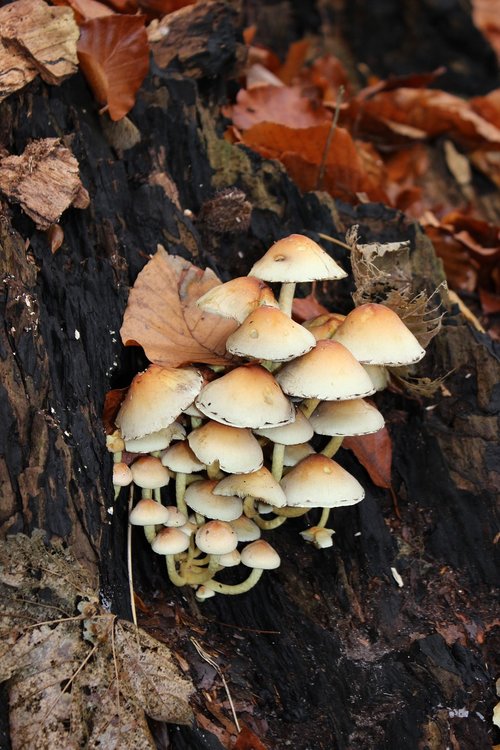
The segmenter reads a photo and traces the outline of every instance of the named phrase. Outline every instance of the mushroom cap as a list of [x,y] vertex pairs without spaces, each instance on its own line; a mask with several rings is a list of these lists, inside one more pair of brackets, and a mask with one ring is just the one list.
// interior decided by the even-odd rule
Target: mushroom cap
[[169,517],[169,512],[167,508],[159,503],[149,498],[143,498],[138,502],[129,515],[129,522],[131,525],[144,526],[163,524],[167,522]]
[[213,493],[213,489],[217,484],[217,480],[202,480],[191,483],[185,493],[185,502],[194,511],[208,518],[220,520],[228,522],[234,520],[240,516],[242,512],[242,502],[240,498],[234,495],[222,497]]
[[208,466],[218,459],[221,470],[229,473],[245,473],[257,470],[263,465],[263,456],[262,449],[258,442],[249,429],[235,427],[210,420],[209,422],[191,432],[187,438],[193,453]]
[[167,470],[158,458],[149,455],[142,456],[134,461],[131,465],[131,469],[134,483],[138,486],[144,489],[158,489],[168,484],[170,476]]
[[301,325],[295,322],[287,315],[279,309],[267,306],[262,306],[255,309],[245,320],[239,328],[229,336],[226,342],[226,348],[228,352],[243,357],[276,361],[288,361],[309,351],[314,347],[316,342],[314,336]]
[[314,454],[304,459],[288,472],[281,481],[281,485],[286,495],[288,507],[336,507],[352,505],[361,501],[364,497],[364,490],[357,480],[334,461],[320,454]]
[[218,422],[238,427],[258,428],[291,423],[295,417],[293,405],[286,397],[272,375],[259,364],[239,367],[212,381],[204,387],[195,402],[196,406],[207,416]]
[[306,354],[285,365],[275,377],[285,393],[302,398],[315,398],[323,400],[344,400],[363,397],[374,393],[374,387],[369,377],[364,369],[349,351],[343,345],[331,340],[318,341],[316,347]]
[[194,402],[188,406],[188,407],[183,410],[183,413],[190,417],[203,418],[204,415],[197,408],[194,404]]
[[332,537],[335,532],[331,529],[315,526],[307,529],[301,532],[299,532],[305,541],[313,543],[316,548],[321,549],[332,547],[333,543]]
[[115,420],[125,441],[141,437],[160,430],[170,425],[181,412],[190,404],[200,391],[203,383],[201,374],[193,368],[164,368],[153,364],[145,371],[135,376]]
[[301,444],[286,446],[282,464],[286,467],[293,467],[300,461],[306,457],[315,453],[315,451],[309,443],[301,443]]
[[376,391],[380,391],[385,389],[388,385],[390,378],[387,368],[381,365],[372,365],[364,364],[363,366],[370,378]]
[[248,275],[257,277],[269,282],[309,282],[317,280],[341,279],[347,275],[343,270],[317,243],[305,236],[296,233],[282,239],[278,240],[252,268]]
[[220,555],[229,553],[237,547],[238,540],[235,532],[229,523],[218,520],[212,520],[201,526],[196,533],[196,544],[201,551],[209,554]]
[[278,568],[281,562],[279,555],[269,543],[264,540],[259,539],[245,546],[241,552],[241,562],[248,567],[260,569],[273,569]]
[[271,289],[262,280],[248,276],[246,277],[238,277],[218,286],[214,287],[204,294],[196,303],[203,310],[222,317],[234,319],[242,323],[248,315],[261,305],[279,307]]
[[261,537],[261,530],[254,521],[242,514],[240,517],[232,521],[231,525],[237,535],[238,542],[251,542]]
[[108,451],[112,453],[121,452],[125,449],[125,443],[123,439],[119,430],[117,429],[111,434],[106,436],[106,446]]
[[233,567],[238,565],[241,561],[241,557],[239,551],[236,549],[231,552],[218,556],[217,562],[224,567]]
[[177,473],[191,474],[191,473],[205,469],[205,464],[199,461],[191,449],[187,440],[185,440],[169,447],[162,455],[161,460],[162,465],[167,467]]
[[113,485],[121,487],[126,486],[130,484],[133,480],[133,476],[131,471],[128,465],[122,462],[113,464]]
[[173,440],[183,440],[185,437],[185,429],[179,422],[174,422],[163,429],[147,434],[142,437],[130,440],[126,440],[125,445],[126,450],[130,452],[145,453],[162,450],[168,447]]
[[203,601],[206,599],[214,597],[216,593],[214,590],[202,585],[196,589],[195,596],[198,601]]
[[304,327],[308,329],[313,335],[316,341],[328,339],[332,338],[335,332],[344,320],[346,316],[339,313],[326,313],[303,323]]
[[154,552],[164,555],[170,555],[177,554],[186,550],[189,546],[189,537],[178,528],[165,527],[156,535],[151,545]]
[[249,496],[262,500],[271,505],[278,507],[283,507],[286,503],[286,499],[285,494],[268,469],[263,467],[257,471],[245,474],[234,474],[226,477],[217,483],[213,490],[214,494],[219,495],[236,495],[242,498]]
[[348,314],[345,320],[335,333],[334,338],[348,348],[360,363],[374,365],[397,366],[413,364],[419,361],[425,356],[425,351],[420,345],[415,337],[395,312],[383,304],[367,303],[356,308]]
[[168,520],[165,524],[166,526],[171,527],[179,528],[185,526],[187,523],[187,517],[176,507],[178,506],[170,505],[166,507],[169,512],[169,516]]
[[277,427],[258,429],[254,430],[255,434],[267,438],[273,442],[285,445],[293,445],[306,442],[313,437],[314,431],[310,422],[305,416],[301,410],[297,408],[295,421],[286,425]]
[[376,432],[384,426],[384,419],[380,411],[363,399],[354,399],[347,401],[325,401],[319,404],[311,416],[310,420],[315,432],[322,435],[335,436],[345,436],[364,435]]

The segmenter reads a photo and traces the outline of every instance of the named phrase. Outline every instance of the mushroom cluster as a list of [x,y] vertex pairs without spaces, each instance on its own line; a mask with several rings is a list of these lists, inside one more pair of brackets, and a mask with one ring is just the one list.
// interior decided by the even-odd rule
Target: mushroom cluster
[[[192,586],[200,600],[218,593],[237,594],[250,590],[266,569],[278,568],[281,558],[261,534],[315,508],[321,509],[316,524],[301,533],[304,539],[319,548],[332,546],[333,529],[326,527],[331,509],[357,504],[365,497],[362,485],[333,459],[344,437],[376,432],[385,424],[381,413],[364,398],[387,386],[387,367],[416,364],[426,353],[395,312],[380,304],[362,304],[345,317],[335,312],[299,326],[290,316],[296,283],[337,280],[347,275],[317,243],[302,235],[292,235],[276,242],[245,276],[213,288],[196,302],[203,311],[236,320],[240,326],[227,338],[226,349],[233,358],[226,367],[163,367],[153,364],[134,378],[116,418],[117,431],[108,437],[108,448],[114,455],[114,492],[131,483],[140,488],[142,496],[130,513],[130,524],[142,526],[154,552],[165,556],[169,578],[175,586]],[[239,583],[224,583],[224,568],[244,564],[251,572]],[[175,480],[175,505],[162,504],[162,489]],[[327,438],[321,452],[316,452],[310,443],[314,433]],[[136,455],[130,466],[122,462],[122,450]],[[278,301],[269,284],[281,284]]]

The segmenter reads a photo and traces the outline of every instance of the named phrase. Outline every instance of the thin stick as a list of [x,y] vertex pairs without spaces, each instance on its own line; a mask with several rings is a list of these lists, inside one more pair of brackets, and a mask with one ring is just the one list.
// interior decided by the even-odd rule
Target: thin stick
[[236,713],[230,692],[227,683],[220,667],[204,650],[199,643],[194,637],[190,637],[191,642],[192,642],[201,658],[208,662],[216,671],[219,675],[223,683],[227,695],[234,721],[238,733],[241,733],[241,728]]
[[318,179],[316,185],[316,190],[321,190],[322,185],[326,168],[326,163],[334,133],[339,119],[340,109],[345,90],[343,85],[341,85],[338,90],[337,94],[335,111],[332,120],[326,142],[318,175]]
[[[127,532],[127,559],[128,577],[130,601],[130,605],[132,616],[132,621],[137,628],[137,617],[135,605],[134,587],[133,580],[132,555],[132,526],[129,521]],[[132,510],[133,504],[133,483],[130,487],[128,509],[129,517]]]
[[351,246],[344,242],[338,239],[326,234],[322,233],[318,233],[318,236],[323,239],[329,241],[342,247],[350,251],[352,250]]

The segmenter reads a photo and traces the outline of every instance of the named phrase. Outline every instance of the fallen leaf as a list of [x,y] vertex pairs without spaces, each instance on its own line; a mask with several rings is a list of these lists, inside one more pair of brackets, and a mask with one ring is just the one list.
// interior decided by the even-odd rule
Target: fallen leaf
[[473,110],[482,117],[489,122],[500,128],[500,89],[496,89],[483,96],[472,98],[469,103]]
[[111,15],[104,17],[91,19],[80,26],[81,34],[78,44],[78,58],[84,74],[99,104],[105,105],[112,120],[118,120],[125,116],[135,104],[136,95],[149,69],[149,49],[144,16]]
[[[78,62],[76,52],[76,47],[79,31],[70,8],[61,8],[49,6],[42,0],[18,0],[0,9],[0,99],[20,88],[34,78],[37,72],[49,84],[58,85],[76,72]],[[10,60],[6,54],[10,52],[12,56]]]
[[64,6],[68,6],[74,11],[76,20],[78,24],[82,24],[84,21],[115,14],[114,13],[113,9],[97,0],[53,0],[53,5]]
[[248,90],[240,89],[237,96],[236,103],[224,109],[224,114],[232,119],[235,126],[242,130],[246,130],[260,123],[271,123],[289,126],[291,128],[307,128],[331,121],[331,113],[319,103],[315,103],[308,98],[304,97],[297,87],[262,85]]
[[292,308],[293,317],[296,321],[301,323],[320,316],[329,314],[329,310],[327,308],[320,304],[315,295],[314,289],[305,298],[294,298]]
[[231,750],[267,750],[266,746],[259,739],[247,726],[243,725],[239,734]]
[[80,180],[78,163],[72,152],[55,137],[30,142],[21,156],[7,156],[0,159],[0,190],[8,200],[20,204],[24,212],[33,219],[39,229],[47,229],[58,222],[62,213],[71,205],[77,208],[86,208],[89,204],[89,197]]
[[390,434],[385,426],[377,432],[372,434],[344,438],[342,447],[351,450],[359,461],[367,471],[375,485],[382,488],[391,488],[392,448]]
[[127,393],[128,388],[123,388],[119,389],[114,389],[106,393],[103,412],[103,422],[104,428],[107,434],[111,434],[116,429],[115,424],[115,419],[122,403]]
[[285,61],[277,72],[277,76],[284,84],[288,86],[292,84],[295,78],[297,78],[303,66],[310,47],[310,40],[304,39],[293,43],[289,47]]
[[472,15],[474,23],[482,32],[488,40],[495,51],[500,60],[500,27],[499,8],[497,0],[473,0],[472,5]]
[[220,282],[210,269],[203,271],[181,257],[171,256],[159,245],[157,252],[140,273],[131,291],[120,334],[124,345],[141,345],[150,361],[164,367],[176,367],[186,364],[198,363],[213,364],[228,364],[231,360],[224,350],[227,337],[238,327],[236,322],[203,312],[195,303],[197,299]]
[[51,252],[54,253],[60,248],[64,240],[64,231],[59,224],[52,224],[47,231],[47,239],[48,239]]

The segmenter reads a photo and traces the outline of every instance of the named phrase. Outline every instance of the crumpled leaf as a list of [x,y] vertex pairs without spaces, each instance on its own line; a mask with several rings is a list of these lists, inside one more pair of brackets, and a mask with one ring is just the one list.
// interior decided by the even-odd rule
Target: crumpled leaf
[[228,106],[225,110],[226,116],[230,117],[237,128],[245,130],[259,123],[266,122],[286,125],[292,128],[305,128],[331,121],[331,113],[321,105],[303,96],[298,88],[285,86],[261,85],[248,90],[242,89],[238,92],[236,105]]
[[135,104],[136,95],[149,69],[149,49],[144,16],[110,15],[104,17],[94,18],[83,23],[80,28],[81,34],[78,44],[78,56],[81,67],[98,102],[106,107],[112,120],[118,120],[125,116]]
[[345,437],[342,443],[342,447],[351,450],[359,461],[367,471],[375,485],[382,488],[391,488],[392,442],[387,428],[385,426],[375,433],[359,436]]
[[163,247],[158,246],[158,250],[139,275],[131,291],[120,334],[124,345],[141,345],[151,362],[166,367],[176,367],[187,364],[199,363],[212,364],[228,364],[231,360],[224,350],[227,338],[237,327],[237,322],[204,312],[195,304],[197,299],[220,282],[210,268],[203,271],[179,256],[170,256]]
[[86,208],[89,204],[89,195],[80,180],[78,163],[71,151],[56,138],[47,138],[30,142],[21,156],[7,156],[0,159],[0,190],[10,201],[20,204],[24,212],[34,220],[38,228],[47,229],[58,222],[62,213],[71,205],[77,208]]
[[38,532],[31,539],[21,534],[10,538],[0,548],[0,608],[3,636],[0,648],[0,681],[8,681],[9,707],[12,749],[50,747],[77,750],[81,748],[115,750],[154,750],[155,746],[144,715],[145,711],[159,720],[189,723],[192,715],[188,702],[192,687],[186,679],[180,676],[166,646],[157,642],[143,631],[105,611],[99,604],[89,575],[62,546],[45,547],[43,532]]
[[38,73],[49,84],[58,85],[77,70],[76,44],[79,32],[71,11],[66,8],[53,8],[41,0],[17,0],[15,2],[0,8],[0,100],[29,83]]

